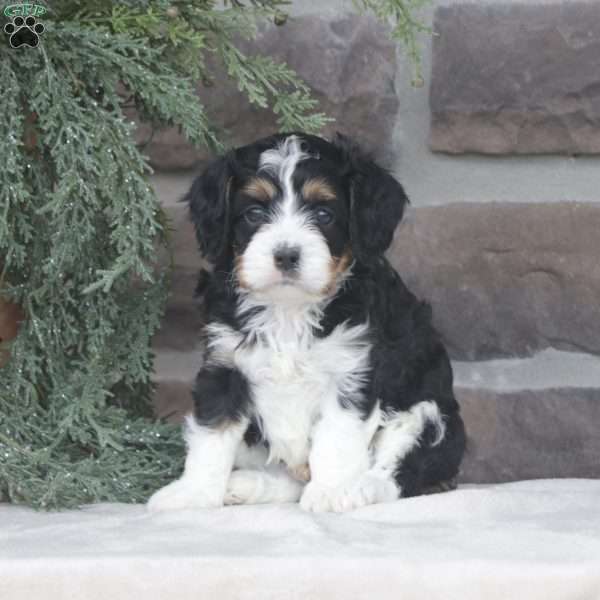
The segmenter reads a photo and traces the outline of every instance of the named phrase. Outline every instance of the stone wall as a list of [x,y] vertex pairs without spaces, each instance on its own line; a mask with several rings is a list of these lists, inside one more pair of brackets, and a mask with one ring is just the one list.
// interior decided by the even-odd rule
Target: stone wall
[[476,4],[460,4],[440,7],[435,13],[434,29],[438,34],[433,41],[433,66],[430,102],[432,121],[430,145],[433,150],[454,153],[477,152],[502,155],[539,153],[576,155],[600,153],[598,126],[600,122],[600,83],[597,72],[600,53],[600,20],[597,2],[573,2],[552,4],[484,2]]
[[[337,119],[335,127],[370,145],[405,185],[413,205],[397,232],[388,256],[412,289],[433,304],[435,321],[454,360],[456,394],[462,405],[469,433],[469,449],[461,477],[465,482],[544,477],[600,477],[600,447],[595,429],[600,418],[600,157],[600,69],[600,3],[571,1],[435,2],[426,16],[437,34],[424,44],[424,88],[410,87],[411,73],[402,52],[396,52],[381,25],[368,18],[339,11],[340,3],[313,4],[307,1],[294,5],[295,16],[285,27],[266,27],[250,47],[288,61],[308,82],[326,110]],[[157,351],[157,413],[177,420],[190,406],[189,388],[201,360],[198,339],[202,316],[190,300],[200,262],[184,206],[176,202],[188,186],[198,164],[207,158],[193,149],[171,129],[158,135],[148,152],[158,170],[154,183],[175,226],[175,277],[165,324],[155,343]],[[197,90],[213,116],[229,128],[234,143],[248,142],[272,130],[272,116],[249,107],[233,87],[227,85]]]

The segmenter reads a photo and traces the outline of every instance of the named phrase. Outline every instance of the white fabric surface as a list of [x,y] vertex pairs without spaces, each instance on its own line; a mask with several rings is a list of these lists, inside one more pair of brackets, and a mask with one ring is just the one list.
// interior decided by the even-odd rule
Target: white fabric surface
[[7,505],[0,505],[0,600],[100,599],[105,600],[319,599],[410,600],[515,600],[600,600],[600,480],[541,480],[489,486],[465,486],[456,491],[368,507],[346,514],[306,514],[296,505],[247,506],[149,515],[142,506],[106,504],[60,513],[42,513]]

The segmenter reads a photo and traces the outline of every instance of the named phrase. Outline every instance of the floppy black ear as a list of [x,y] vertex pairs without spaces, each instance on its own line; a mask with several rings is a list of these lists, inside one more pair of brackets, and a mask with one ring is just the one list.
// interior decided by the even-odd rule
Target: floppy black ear
[[345,151],[348,163],[349,190],[350,196],[350,234],[353,253],[358,260],[365,262],[371,262],[384,253],[391,244],[394,232],[403,215],[406,204],[409,202],[402,186],[391,174],[381,167],[343,136],[338,136],[336,141]]
[[196,236],[202,253],[210,262],[215,262],[222,257],[227,249],[227,241],[229,236],[230,206],[230,195],[233,171],[231,158],[227,155],[211,163],[200,176],[196,178],[184,199],[189,203],[191,217],[196,229]]

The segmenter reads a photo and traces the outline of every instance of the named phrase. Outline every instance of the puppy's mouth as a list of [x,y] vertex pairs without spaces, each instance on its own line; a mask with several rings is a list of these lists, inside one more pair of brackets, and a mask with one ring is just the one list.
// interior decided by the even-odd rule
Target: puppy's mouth
[[285,288],[291,291],[296,290],[308,293],[309,291],[303,284],[301,280],[296,276],[290,275],[285,275],[263,286],[253,288],[253,291],[259,292],[261,293]]
[[260,301],[289,303],[322,302],[324,295],[312,289],[297,277],[289,276],[281,276],[280,278],[267,284],[259,286],[243,286],[246,292],[253,296]]
[[278,286],[290,286],[301,287],[299,280],[297,275],[283,275],[280,280],[273,283],[273,285]]

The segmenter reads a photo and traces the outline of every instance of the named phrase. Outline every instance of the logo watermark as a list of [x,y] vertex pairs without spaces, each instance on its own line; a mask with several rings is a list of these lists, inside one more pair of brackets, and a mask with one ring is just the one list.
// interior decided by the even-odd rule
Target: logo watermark
[[42,5],[27,3],[19,3],[6,6],[3,12],[4,16],[11,18],[12,20],[4,26],[4,32],[9,36],[9,43],[12,48],[19,48],[25,46],[33,48],[37,47],[39,43],[39,37],[45,30],[44,25],[36,19],[45,14],[48,10]]

